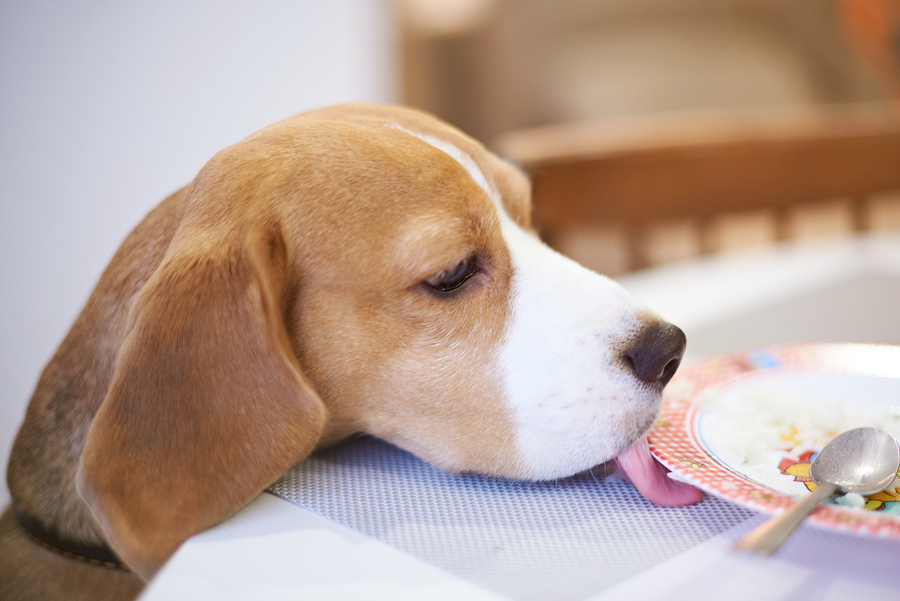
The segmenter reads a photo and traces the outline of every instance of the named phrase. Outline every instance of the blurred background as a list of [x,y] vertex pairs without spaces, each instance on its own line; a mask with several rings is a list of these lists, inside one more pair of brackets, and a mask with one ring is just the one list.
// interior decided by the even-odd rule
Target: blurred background
[[900,0],[565,0],[557,3],[546,0],[407,0],[402,3],[401,96],[407,104],[425,107],[522,164],[534,177],[537,224],[547,242],[596,270],[612,275],[708,253],[756,247],[788,239],[812,240],[900,226],[900,156],[897,123],[900,94]]
[[212,154],[269,123],[318,106],[348,101],[405,103],[432,111],[524,166],[534,177],[537,225],[553,245],[593,268],[612,275],[704,254],[751,248],[780,241],[848,236],[861,231],[900,229],[900,3],[896,0],[355,0],[160,1],[149,4],[106,1],[7,0],[0,5],[0,371],[0,457],[3,467],[35,382],[122,239],[156,203],[189,181]]

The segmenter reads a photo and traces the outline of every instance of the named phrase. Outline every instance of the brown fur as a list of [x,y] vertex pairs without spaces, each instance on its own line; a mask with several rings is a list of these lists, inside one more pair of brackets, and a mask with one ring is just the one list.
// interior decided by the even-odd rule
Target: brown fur
[[[428,116],[395,108],[348,105],[306,114],[268,128],[215,156],[192,183],[156,207],[122,244],[74,326],[42,374],[12,451],[8,481],[16,506],[68,537],[88,543],[107,542],[142,579],[150,578],[185,539],[227,518],[314,449],[363,431],[391,440],[444,468],[516,476],[521,463],[510,437],[512,427],[492,372],[492,356],[507,324],[511,263],[499,232],[499,218],[490,200],[453,158],[390,125],[449,140],[473,158],[501,192],[509,216],[528,228],[529,194],[526,179],[471,140]],[[0,526],[0,598],[132,598],[143,584],[135,575],[81,565],[33,545],[15,527],[7,511]],[[441,298],[425,289],[421,282],[475,254],[483,270],[462,290]],[[471,423],[484,425],[476,435]]]

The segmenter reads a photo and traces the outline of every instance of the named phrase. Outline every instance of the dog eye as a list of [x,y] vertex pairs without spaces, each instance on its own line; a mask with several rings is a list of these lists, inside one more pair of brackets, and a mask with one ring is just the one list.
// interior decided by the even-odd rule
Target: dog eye
[[472,276],[476,274],[479,270],[474,257],[470,257],[463,260],[453,268],[448,270],[443,271],[425,280],[425,284],[429,287],[439,292],[451,292],[463,286]]

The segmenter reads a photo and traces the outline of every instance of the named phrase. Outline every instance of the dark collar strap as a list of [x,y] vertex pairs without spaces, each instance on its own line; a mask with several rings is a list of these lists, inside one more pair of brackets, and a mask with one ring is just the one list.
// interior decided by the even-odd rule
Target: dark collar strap
[[13,503],[12,510],[19,527],[28,538],[47,549],[65,557],[100,567],[128,571],[129,569],[107,545],[89,545],[66,539],[52,529],[46,527],[35,518],[21,511]]

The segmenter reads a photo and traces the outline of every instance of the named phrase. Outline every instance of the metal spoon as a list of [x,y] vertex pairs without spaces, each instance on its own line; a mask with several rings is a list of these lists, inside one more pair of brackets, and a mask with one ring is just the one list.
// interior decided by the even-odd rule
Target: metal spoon
[[766,555],[775,552],[808,514],[824,499],[837,491],[864,495],[877,493],[888,487],[897,475],[900,464],[900,448],[893,437],[879,429],[867,427],[849,430],[840,434],[828,443],[818,454],[810,466],[810,475],[817,488],[780,514],[772,518],[737,541],[734,549],[752,551]]

